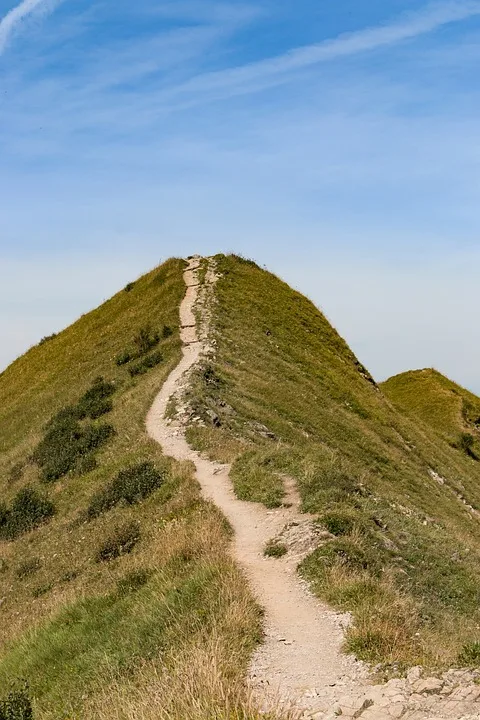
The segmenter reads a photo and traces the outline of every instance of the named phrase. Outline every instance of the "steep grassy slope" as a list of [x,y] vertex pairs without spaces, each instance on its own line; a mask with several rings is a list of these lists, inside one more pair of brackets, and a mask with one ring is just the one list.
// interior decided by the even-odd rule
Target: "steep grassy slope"
[[425,369],[401,374],[391,378],[382,384],[382,390],[396,406],[415,420],[419,420],[431,427],[437,435],[449,443],[468,453],[469,442],[465,440],[466,436],[471,435],[470,451],[475,455],[480,455],[480,398],[450,380],[434,369]]
[[[36,718],[109,717],[179,718],[248,718],[237,688],[250,652],[259,635],[259,614],[241,576],[226,555],[228,529],[213,507],[201,500],[189,466],[170,462],[145,435],[144,418],[155,394],[180,357],[178,306],[184,294],[183,261],[172,260],[143,278],[57,336],[44,341],[10,366],[0,377],[0,529],[0,700],[16,677],[28,680],[34,700]],[[53,502],[54,516],[42,511]]]
[[[479,467],[466,454],[441,441],[427,425],[415,423],[395,409],[327,320],[309,301],[270,274],[237,257],[217,257],[219,274],[214,311],[216,353],[198,373],[191,397],[194,414],[204,419],[207,427],[191,426],[189,436],[192,443],[220,459],[233,461],[233,476],[238,496],[274,506],[282,502],[284,474],[296,478],[306,510],[318,515],[320,522],[338,537],[316,550],[300,568],[318,594],[342,608],[352,609],[356,621],[348,636],[348,647],[367,659],[392,663],[424,662],[434,664],[462,662],[464,646],[479,640],[480,559],[479,518],[456,496],[461,492],[474,507],[480,502]],[[449,480],[439,484],[434,472]]]

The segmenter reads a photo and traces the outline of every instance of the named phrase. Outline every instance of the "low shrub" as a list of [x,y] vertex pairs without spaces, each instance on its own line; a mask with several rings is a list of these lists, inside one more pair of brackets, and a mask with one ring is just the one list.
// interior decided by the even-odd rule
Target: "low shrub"
[[288,551],[287,546],[283,543],[274,540],[270,540],[266,545],[264,551],[264,555],[268,557],[272,557],[279,558],[285,555]]
[[54,514],[55,510],[54,504],[48,499],[40,494],[33,488],[24,488],[18,492],[14,499],[10,508],[7,508],[5,504],[0,504],[0,539],[11,540],[47,521]]
[[78,570],[69,570],[64,573],[61,577],[61,581],[64,582],[70,582],[76,579],[79,575],[80,574]]
[[117,582],[117,590],[120,596],[126,595],[139,589],[147,583],[151,575],[151,571],[144,569],[137,569],[128,573]]
[[102,543],[95,556],[97,562],[109,561],[123,555],[131,552],[140,539],[140,527],[138,522],[130,521],[130,522],[117,526],[113,531]]
[[129,368],[129,372],[132,377],[143,374],[147,373],[151,369],[161,363],[163,359],[163,356],[161,352],[158,351],[146,357],[142,360]]
[[101,377],[97,377],[92,386],[80,399],[77,404],[62,408],[49,422],[46,427],[46,433],[34,451],[32,459],[41,469],[41,479],[45,482],[54,481],[74,470],[78,473],[90,472],[95,466],[93,455],[114,433],[113,426],[106,424],[97,424],[90,422],[79,422],[89,417],[93,421],[113,409],[110,397],[116,389],[114,384],[106,381]]
[[474,436],[469,433],[461,433],[458,445],[460,449],[470,457],[474,459],[478,459],[473,449],[474,447],[475,440]]
[[76,406],[77,408],[79,419],[87,418],[96,419],[102,415],[111,411],[113,406],[109,396],[113,395],[116,389],[114,383],[106,382],[102,377],[98,377],[94,382],[92,386],[82,397]]
[[468,667],[476,667],[480,666],[480,641],[473,641],[464,645],[461,651],[458,656],[458,662],[461,666]]
[[202,378],[204,383],[207,387],[212,388],[218,389],[224,385],[224,381],[218,374],[215,369],[211,364],[207,364],[204,368],[202,372]]
[[160,334],[152,329],[150,325],[147,325],[140,329],[138,333],[134,338],[134,343],[136,347],[138,357],[145,355],[159,343],[160,339]]
[[156,469],[152,462],[144,462],[127,468],[119,472],[116,477],[93,497],[87,511],[87,518],[92,519],[109,510],[119,503],[130,505],[138,503],[159,488],[164,481],[165,475]]
[[[115,359],[117,366],[122,366],[127,364],[134,360],[141,359],[151,351],[160,341],[160,339],[166,339],[173,334],[173,330],[170,326],[164,325],[161,334],[157,331],[153,331],[150,325],[141,328],[132,341],[136,349],[125,349]],[[147,372],[147,370],[156,365],[163,359],[160,353],[154,353],[147,359],[137,364],[137,365],[129,371],[132,376]]]
[[128,363],[133,359],[134,359],[134,354],[126,350],[120,353],[116,358],[115,362],[116,362],[117,366],[122,366]]
[[51,335],[45,336],[39,341],[38,346],[41,346],[57,337],[57,333],[52,333]]
[[16,571],[17,578],[22,579],[31,575],[37,572],[41,567],[41,561],[38,557],[33,557],[21,562]]
[[134,282],[130,282],[125,286],[124,291],[127,292],[127,293],[132,291],[135,286],[136,283]]
[[6,698],[0,701],[0,720],[33,720],[33,710],[31,701],[29,695],[28,688],[25,684],[21,689],[12,689]]
[[108,424],[80,423],[78,419],[78,411],[72,407],[66,407],[49,423],[46,434],[33,453],[33,459],[41,469],[41,479],[45,482],[50,482],[58,479],[76,468],[79,459],[96,452],[114,433],[114,428]]

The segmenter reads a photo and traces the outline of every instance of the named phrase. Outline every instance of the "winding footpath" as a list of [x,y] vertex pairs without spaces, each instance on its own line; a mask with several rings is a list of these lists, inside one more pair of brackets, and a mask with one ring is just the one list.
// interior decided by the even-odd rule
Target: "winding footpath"
[[[234,530],[231,552],[235,560],[243,569],[259,602],[265,610],[265,640],[252,659],[249,681],[260,705],[265,708],[275,705],[296,707],[303,718],[325,720],[341,714],[345,717],[360,717],[364,720],[379,720],[391,718],[436,719],[434,712],[424,714],[420,701],[413,706],[408,702],[415,683],[423,682],[419,675],[407,680],[392,681],[383,686],[368,686],[366,668],[351,656],[342,654],[341,649],[348,617],[335,612],[316,600],[295,570],[303,550],[290,552],[281,559],[264,557],[264,545],[271,539],[290,532],[294,535],[311,524],[309,517],[300,513],[298,498],[294,486],[287,487],[289,506],[271,511],[255,503],[241,501],[236,498],[229,476],[230,467],[209,460],[188,446],[182,424],[165,420],[165,413],[170,399],[179,396],[188,379],[188,373],[209,349],[207,338],[200,338],[195,311],[200,312],[198,272],[201,258],[190,258],[184,277],[187,289],[180,307],[181,334],[183,358],[167,379],[149,411],[146,422],[148,434],[161,445],[164,454],[181,461],[189,460],[194,463],[203,496],[216,504],[228,519]],[[211,265],[205,282],[213,287],[215,275]],[[480,702],[475,704],[479,712],[471,717],[480,718]],[[460,718],[461,713],[437,716]],[[439,687],[428,692],[428,699],[432,698],[432,692],[440,691]],[[420,700],[425,697],[418,685]]]

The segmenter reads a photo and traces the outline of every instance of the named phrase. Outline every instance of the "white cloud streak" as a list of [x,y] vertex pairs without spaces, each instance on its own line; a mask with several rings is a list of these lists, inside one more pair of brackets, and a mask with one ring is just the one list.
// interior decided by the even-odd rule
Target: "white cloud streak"
[[399,44],[436,31],[447,25],[465,20],[480,15],[480,0],[459,0],[455,2],[436,3],[428,5],[420,11],[410,15],[394,23],[368,28],[355,32],[341,35],[336,38],[319,43],[293,49],[281,55],[234,68],[214,72],[198,76],[176,88],[174,92],[209,91],[223,91],[230,95],[263,89],[267,86],[277,84],[289,78],[292,73],[322,63]]
[[20,4],[10,10],[0,21],[0,56],[6,49],[9,41],[11,37],[19,28],[26,19],[31,15],[38,12],[47,12],[52,10],[59,0],[24,0]]

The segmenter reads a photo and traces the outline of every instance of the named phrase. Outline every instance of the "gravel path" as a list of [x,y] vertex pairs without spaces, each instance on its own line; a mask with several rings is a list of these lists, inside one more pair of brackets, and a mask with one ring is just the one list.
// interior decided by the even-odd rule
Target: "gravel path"
[[245,571],[260,603],[265,608],[265,641],[254,657],[251,670],[251,683],[265,705],[273,699],[288,702],[294,700],[304,707],[315,705],[315,712],[331,707],[333,694],[338,694],[338,685],[347,687],[364,674],[363,667],[352,658],[341,653],[343,629],[349,618],[333,611],[316,600],[298,576],[291,558],[268,558],[263,555],[265,544],[280,533],[291,522],[304,522],[305,517],[299,514],[296,504],[271,511],[258,504],[240,501],[235,497],[229,475],[229,467],[210,461],[190,448],[180,425],[166,422],[164,417],[169,399],[176,394],[185,381],[185,375],[199,360],[205,349],[205,342],[199,340],[196,332],[194,309],[198,294],[198,282],[196,276],[199,260],[194,257],[185,273],[187,291],[180,308],[181,332],[183,344],[183,359],[170,375],[156,398],[147,418],[147,429],[150,436],[160,443],[164,453],[178,460],[190,460],[195,464],[197,477],[204,497],[214,502],[229,520],[235,532],[232,554]]

